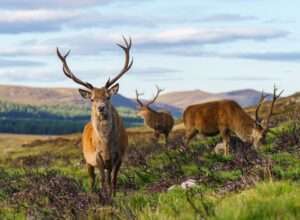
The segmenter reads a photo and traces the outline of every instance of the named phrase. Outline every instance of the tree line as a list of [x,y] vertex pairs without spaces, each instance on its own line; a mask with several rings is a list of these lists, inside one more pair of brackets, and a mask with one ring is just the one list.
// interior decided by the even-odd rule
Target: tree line
[[[45,106],[38,106],[18,104],[4,101],[0,101],[0,132],[5,133],[41,134],[64,134],[77,132],[81,132],[85,123],[87,123],[90,119],[90,107],[65,105]],[[127,127],[135,126],[141,124],[143,121],[135,116],[134,110],[125,108],[120,108],[119,111],[123,118],[124,122]]]

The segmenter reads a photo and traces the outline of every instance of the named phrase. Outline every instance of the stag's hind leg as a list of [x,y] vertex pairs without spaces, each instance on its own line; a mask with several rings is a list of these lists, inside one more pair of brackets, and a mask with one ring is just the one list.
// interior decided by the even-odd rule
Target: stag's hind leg
[[158,142],[159,141],[160,133],[159,131],[155,130],[154,133],[154,137],[153,137],[155,142]]
[[165,145],[168,146],[168,142],[169,132],[165,132],[164,134],[165,140]]
[[93,166],[89,164],[87,164],[88,173],[89,177],[90,186],[90,190],[93,191],[95,190],[95,170],[94,166]]

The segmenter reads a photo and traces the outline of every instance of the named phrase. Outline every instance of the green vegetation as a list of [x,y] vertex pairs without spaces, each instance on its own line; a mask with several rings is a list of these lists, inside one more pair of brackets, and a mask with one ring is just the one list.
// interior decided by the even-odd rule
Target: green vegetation
[[[238,142],[233,146],[231,156],[226,157],[214,154],[211,148],[219,141],[218,137],[214,138],[195,140],[185,152],[179,149],[181,132],[173,132],[168,150],[162,143],[162,139],[158,144],[153,142],[151,133],[130,129],[128,154],[122,166],[118,181],[118,192],[111,205],[104,206],[98,196],[99,188],[99,178],[97,182],[97,192],[89,192],[88,176],[80,149],[80,135],[74,135],[59,137],[9,136],[0,135],[0,219],[24,219],[28,218],[43,219],[70,219],[74,218],[105,219],[128,219],[137,220],[184,219],[188,220],[201,219],[217,220],[262,219],[300,219],[300,133],[297,126],[294,130],[295,124],[286,122],[273,129],[273,133],[268,134],[266,145],[258,152],[254,151],[245,144]],[[189,179],[196,180],[196,186],[188,189],[182,189],[181,183]]]
[[[41,106],[23,105],[0,101],[0,132],[9,133],[36,134],[63,134],[81,132],[84,125],[90,120],[90,109],[87,107],[70,106],[66,105],[48,106]],[[134,110],[123,108],[118,109],[118,110],[123,118],[124,122],[127,127],[135,126],[141,124],[142,120],[136,117]]]
[[238,194],[233,195],[223,199],[215,208],[215,219],[226,219],[230,220],[239,219],[246,219],[250,220],[257,219],[295,219],[295,220],[300,218],[300,213],[299,209],[300,205],[300,189],[299,184],[288,182],[278,182],[274,183],[270,182],[271,183],[263,183],[259,184],[253,189],[247,190]]

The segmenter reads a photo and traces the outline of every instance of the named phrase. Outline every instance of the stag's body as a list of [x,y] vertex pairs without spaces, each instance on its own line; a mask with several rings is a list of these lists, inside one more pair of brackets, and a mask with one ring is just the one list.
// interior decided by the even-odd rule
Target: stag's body
[[85,127],[82,136],[82,148],[84,157],[86,161],[90,180],[91,188],[93,191],[95,184],[95,168],[99,169],[101,176],[101,181],[102,189],[106,195],[110,196],[116,192],[116,184],[118,172],[122,162],[128,143],[128,138],[122,120],[113,106],[110,101],[111,97],[117,93],[119,88],[118,79],[128,71],[132,67],[133,60],[130,61],[130,56],[131,40],[128,42],[124,37],[125,46],[118,44],[125,51],[125,63],[123,68],[118,75],[111,80],[108,80],[104,87],[98,88],[87,82],[83,82],[73,74],[67,64],[66,59],[70,52],[63,56],[57,48],[57,54],[63,65],[63,71],[66,76],[81,85],[87,88],[87,90],[79,89],[79,91],[82,97],[88,99],[92,102],[91,121]]
[[212,136],[216,135],[220,133],[224,141],[229,142],[229,133],[232,132],[234,133],[243,141],[252,143],[254,140],[252,135],[256,133],[259,134],[262,128],[258,127],[253,119],[234,101],[228,100],[224,100],[220,101],[217,101],[195,105],[190,106],[184,111],[183,118],[185,127],[187,131],[187,137],[189,142],[197,133],[199,133],[205,136]]
[[154,130],[154,135],[157,140],[162,133],[165,137],[165,141],[167,144],[168,140],[168,137],[174,125],[174,120],[172,116],[169,112],[165,111],[156,111],[148,107],[148,109],[140,112],[139,114],[144,118],[144,124],[148,127]]
[[258,111],[263,101],[266,96],[262,95],[256,110],[256,119],[251,118],[242,108],[241,106],[234,101],[230,100],[226,100],[216,101],[200,104],[193,105],[186,108],[183,114],[183,119],[186,130],[186,146],[193,137],[198,134],[202,134],[204,136],[214,136],[220,133],[223,139],[224,153],[226,156],[229,152],[229,148],[230,134],[231,132],[238,136],[242,141],[253,144],[255,148],[259,147],[261,143],[264,139],[265,135],[268,130],[268,125],[275,101],[279,98],[283,91],[278,95],[276,95],[276,88],[274,88],[274,94],[270,112],[267,118],[266,127],[264,128],[260,123],[261,121],[258,117]]
[[137,114],[143,118],[144,118],[144,124],[148,127],[154,130],[154,136],[156,140],[158,139],[161,134],[163,134],[165,138],[165,142],[167,145],[169,135],[174,125],[174,120],[170,112],[161,110],[162,111],[156,111],[149,106],[154,103],[157,98],[159,94],[162,90],[157,87],[157,93],[153,99],[153,100],[145,104],[138,98],[140,94],[136,90],[136,98],[137,102],[140,106]]
[[[111,108],[111,113],[106,120],[101,120],[97,115],[97,113],[92,110],[91,123],[86,124],[82,135],[82,148],[84,157],[87,164],[89,174],[91,183],[90,184],[92,189],[94,188],[95,180],[95,176],[94,169],[100,167],[100,172],[103,172],[107,168],[107,173],[106,180],[102,177],[102,187],[106,183],[110,187],[110,182],[111,182],[113,189],[108,189],[114,193],[116,189],[117,174],[123,160],[124,155],[126,151],[128,144],[128,137],[121,118],[119,117],[118,113],[112,105]],[[101,173],[101,175],[105,176],[105,174]]]

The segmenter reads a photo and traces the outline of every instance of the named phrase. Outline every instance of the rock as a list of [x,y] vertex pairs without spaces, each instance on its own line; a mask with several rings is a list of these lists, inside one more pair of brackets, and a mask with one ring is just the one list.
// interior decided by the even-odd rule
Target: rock
[[225,152],[225,145],[222,141],[221,143],[219,143],[215,146],[214,151],[216,154],[224,154]]
[[192,179],[189,179],[183,182],[179,185],[173,185],[168,188],[168,191],[170,191],[174,189],[179,187],[183,189],[186,189],[191,188],[197,186],[197,184],[196,180]]

